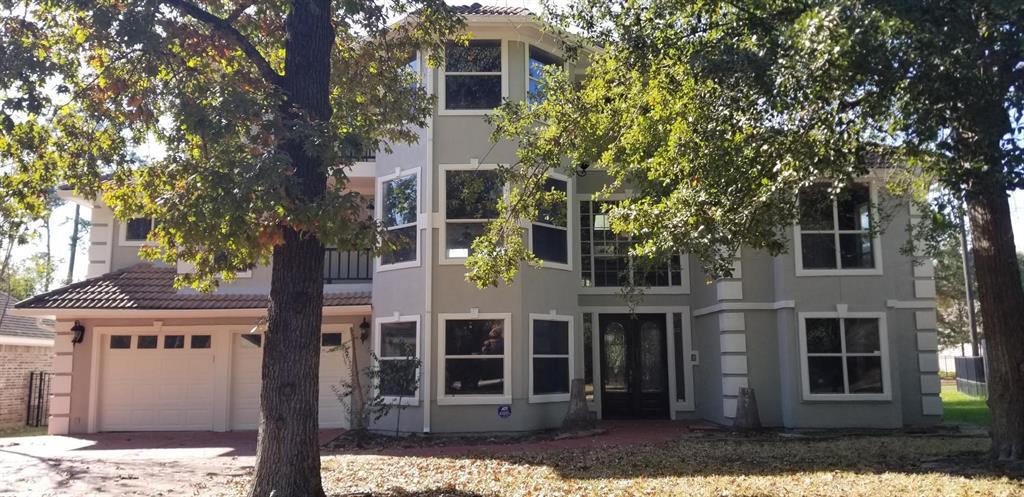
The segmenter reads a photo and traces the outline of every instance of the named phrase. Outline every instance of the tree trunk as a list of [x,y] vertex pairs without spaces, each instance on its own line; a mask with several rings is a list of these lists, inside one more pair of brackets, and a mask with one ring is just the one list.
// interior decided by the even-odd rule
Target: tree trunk
[[[323,296],[323,247],[319,240],[290,227],[283,227],[284,243],[274,248],[268,324],[263,351],[260,424],[255,471],[249,494],[253,497],[324,497],[320,476],[318,406],[320,343]],[[286,18],[285,71],[283,90],[287,98],[282,111],[296,119],[307,118],[321,122],[330,120],[330,56],[334,41],[330,0],[294,0]],[[282,144],[281,149],[291,159],[297,186],[290,193],[297,206],[309,205],[323,198],[327,179],[324,158],[316,155],[302,138],[295,137]],[[297,107],[302,113],[291,112]]]
[[81,223],[80,211],[81,205],[76,203],[71,237],[70,242],[70,250],[68,270],[67,276],[65,280],[65,285],[69,285],[73,282],[74,274],[74,270],[76,262],[76,255],[78,247],[80,223]]
[[998,177],[986,177],[973,185],[967,199],[973,243],[973,251],[981,313],[987,347],[986,361],[989,367],[988,386],[988,402],[992,415],[992,457],[1004,460],[1019,460],[1024,458],[1024,322],[1020,318],[1020,310],[1024,308],[1024,296],[1017,262],[1007,194]]

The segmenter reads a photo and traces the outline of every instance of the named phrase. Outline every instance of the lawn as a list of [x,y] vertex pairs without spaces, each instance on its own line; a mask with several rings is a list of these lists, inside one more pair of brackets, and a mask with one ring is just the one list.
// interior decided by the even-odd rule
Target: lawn
[[23,437],[30,436],[47,435],[47,426],[35,427],[31,427],[25,426],[11,429],[0,429],[0,438],[15,437]]
[[631,495],[672,496],[888,496],[892,495],[935,496],[1024,496],[1024,482],[1019,474],[1012,476],[986,463],[987,438],[979,437],[933,436],[851,436],[839,438],[797,438],[770,434],[748,437],[718,433],[712,436],[691,435],[653,445],[568,450],[501,456],[422,457],[367,455],[337,455],[324,458],[324,482],[328,495],[409,496],[427,497],[528,496],[626,496]]
[[968,423],[987,427],[991,422],[991,416],[985,399],[966,395],[957,391],[955,383],[944,382],[942,386],[941,395],[943,406],[944,421],[948,423]]

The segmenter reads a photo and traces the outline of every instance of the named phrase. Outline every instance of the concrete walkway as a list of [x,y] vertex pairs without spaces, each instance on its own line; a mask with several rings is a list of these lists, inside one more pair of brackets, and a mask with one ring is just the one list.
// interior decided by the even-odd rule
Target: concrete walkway
[[[90,435],[0,438],[0,497],[67,496],[232,496],[241,494],[255,461],[256,432],[175,432],[109,433]],[[467,455],[491,455],[556,450],[599,450],[603,447],[656,442],[678,437],[687,431],[686,423],[665,421],[602,422],[605,433],[593,437],[512,444],[434,447],[324,454],[324,458],[342,458],[365,454],[452,457]],[[321,432],[321,444],[340,435],[340,429]]]

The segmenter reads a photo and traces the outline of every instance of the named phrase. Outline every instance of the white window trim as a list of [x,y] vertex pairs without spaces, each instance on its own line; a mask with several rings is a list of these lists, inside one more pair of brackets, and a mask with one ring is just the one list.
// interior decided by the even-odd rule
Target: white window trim
[[[528,398],[528,403],[566,402],[570,400],[570,393],[560,394],[534,394],[534,358],[567,358],[568,362],[569,385],[571,389],[572,380],[575,375],[575,358],[574,317],[570,315],[545,314],[529,313],[528,348],[529,361],[528,387],[529,391]],[[535,355],[533,346],[534,324],[536,320],[551,321],[560,321],[568,323],[568,353],[564,356],[560,354],[553,355],[547,354]]]
[[[880,233],[876,227],[872,226],[874,230],[873,243],[873,256],[876,267],[867,269],[846,268],[826,269],[803,269],[801,229],[798,221],[793,227],[794,236],[793,249],[795,264],[795,276],[800,277],[812,277],[846,275],[855,276],[878,276],[883,275],[881,240]],[[876,181],[866,180],[859,180],[855,183],[868,184],[871,207],[872,223],[877,222],[878,217],[877,208],[878,187]],[[835,199],[831,199],[834,227],[833,233],[839,233],[837,218],[838,208]],[[841,250],[837,242],[836,253],[836,262],[837,266],[841,264]]]
[[[644,287],[642,291],[646,295],[675,295],[691,293],[690,280],[690,264],[688,255],[680,251],[680,284],[671,286],[660,286]],[[602,195],[599,199],[593,194],[578,194],[574,195],[575,200],[570,207],[572,210],[571,217],[578,217],[581,203],[585,201],[591,202],[598,201],[620,201],[627,198],[627,194],[616,193],[618,194]],[[601,286],[588,287],[582,285],[582,264],[578,279],[579,283],[578,293],[590,295],[617,295],[621,293],[622,287]],[[574,247],[574,250],[582,255],[582,238]]]
[[[466,258],[449,258],[447,246],[447,227],[449,220],[447,217],[447,173],[450,171],[480,171],[495,170],[498,168],[497,164],[442,164],[439,168],[439,195],[438,204],[441,220],[439,228],[439,265],[465,265]],[[502,196],[507,195],[507,189],[503,184],[502,189]]]
[[[127,226],[130,219],[137,219],[136,217],[124,220],[117,219],[119,227],[119,246],[134,247],[155,246],[156,244],[148,239],[144,240],[127,240]],[[149,218],[151,222],[151,231],[153,228],[152,218]]]
[[[512,313],[438,313],[438,341],[437,405],[491,405],[512,404],[512,335]],[[453,396],[445,394],[446,344],[446,322],[450,320],[489,320],[504,319],[503,369],[504,377],[504,384],[503,395],[464,395]],[[480,357],[485,358],[490,356]]]
[[573,241],[574,226],[573,219],[573,204],[574,189],[573,182],[568,176],[550,171],[547,176],[554,179],[566,182],[566,226],[562,227],[535,221],[530,226],[528,237],[529,249],[532,253],[534,249],[533,225],[557,229],[566,231],[566,248],[567,252],[566,263],[553,262],[544,260],[540,267],[568,271],[572,271],[573,267],[573,259],[572,254],[575,248]]
[[[494,109],[446,109],[446,76],[449,74],[442,65],[436,69],[439,75],[437,92],[438,100],[438,115],[455,116],[479,116],[492,114]],[[498,40],[501,51],[501,68],[500,72],[501,82],[501,100],[503,101],[509,98],[509,40],[498,36],[486,36],[482,35],[476,40]],[[456,72],[450,74],[467,76],[480,75],[497,75],[499,72]]]
[[[422,329],[419,315],[400,315],[396,314],[386,317],[379,317],[374,319],[374,335],[372,345],[374,354],[378,357],[378,360],[396,360],[394,359],[381,359],[381,352],[382,324],[405,322],[415,322],[416,330],[416,359],[421,359],[422,339]],[[383,396],[384,403],[392,405],[417,406],[420,404],[420,397],[422,389],[422,383],[428,379],[424,377],[423,371],[424,369],[422,362],[419,368],[419,380],[415,394],[410,397],[403,397]],[[375,382],[373,388],[375,393],[378,391],[379,385]]]
[[535,42],[527,42],[525,45],[524,57],[525,79],[525,101],[530,102],[530,83],[534,78],[531,77],[530,70],[530,48],[533,47],[545,52],[563,61],[563,69],[568,72],[570,68],[569,64],[564,55],[557,53],[558,51]]
[[393,173],[377,178],[375,190],[375,198],[374,207],[376,220],[383,220],[384,190],[384,184],[392,180],[414,175],[416,179],[416,210],[413,222],[398,226],[387,228],[391,229],[406,228],[412,226],[416,226],[416,239],[415,256],[413,260],[389,264],[383,264],[383,258],[379,255],[375,257],[376,272],[382,272],[421,266],[420,255],[422,245],[423,233],[421,233],[419,220],[421,209],[421,177],[419,167],[407,169],[396,168]]
[[[802,391],[804,401],[892,401],[892,388],[890,375],[889,352],[885,312],[844,312],[798,312],[799,342]],[[806,320],[817,318],[835,319],[854,318],[878,319],[882,382],[883,392],[879,394],[814,394],[810,392],[807,344],[806,339]],[[844,372],[844,385],[849,382],[846,376],[846,353],[842,353]],[[844,326],[841,320],[840,331],[841,340],[845,343]]]

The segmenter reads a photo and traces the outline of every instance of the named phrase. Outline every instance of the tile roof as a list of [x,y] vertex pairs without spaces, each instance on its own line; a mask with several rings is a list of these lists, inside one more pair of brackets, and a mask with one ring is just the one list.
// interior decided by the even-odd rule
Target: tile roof
[[[175,268],[153,266],[147,262],[79,282],[39,295],[18,303],[17,308],[48,309],[135,309],[139,310],[258,309],[267,307],[269,297],[265,294],[233,294],[221,293],[203,294],[179,292],[172,286],[177,273]],[[369,292],[324,293],[324,306],[370,305],[371,300]]]
[[0,324],[0,335],[27,338],[54,339],[54,332],[52,328],[52,322],[48,320],[44,320],[49,327],[36,318],[32,317],[15,316],[8,311],[14,308],[16,304],[15,300],[5,293],[0,292],[0,308],[6,307],[7,311],[4,315]]
[[482,5],[478,3],[474,3],[470,5],[454,5],[450,7],[457,13],[463,15],[494,16],[525,16],[532,14],[527,8],[517,7]]

